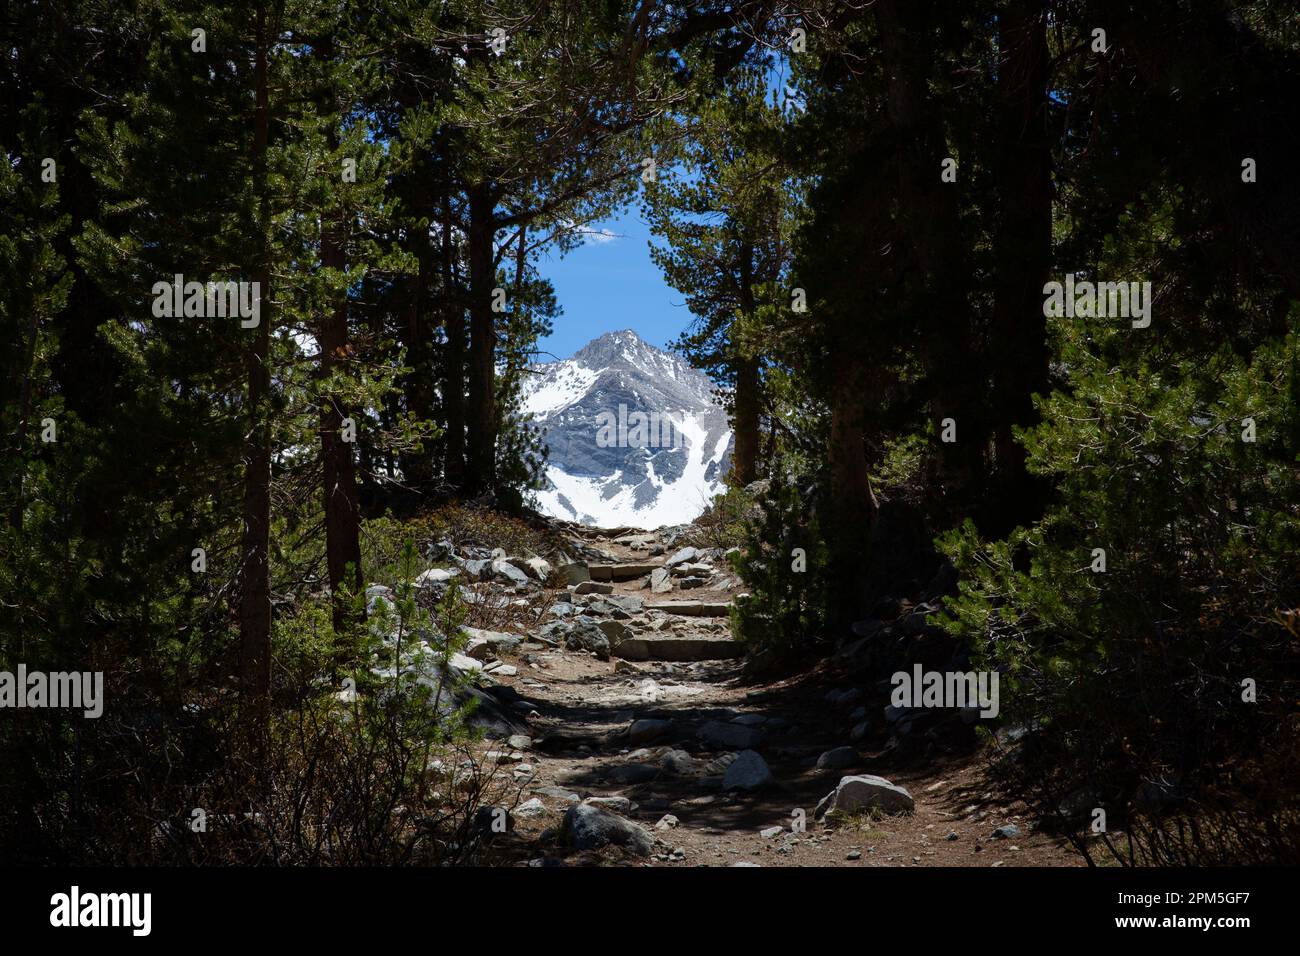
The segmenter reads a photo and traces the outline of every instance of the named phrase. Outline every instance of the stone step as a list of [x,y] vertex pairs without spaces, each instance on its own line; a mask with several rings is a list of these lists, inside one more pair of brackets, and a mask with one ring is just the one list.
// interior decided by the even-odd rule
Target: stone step
[[637,661],[653,660],[678,662],[729,659],[743,656],[744,646],[729,636],[707,635],[643,635],[623,640],[611,652],[614,657]]
[[665,613],[688,616],[719,617],[728,616],[732,605],[728,602],[682,601],[673,601],[646,605],[646,611],[655,610]]
[[622,563],[620,564],[592,565],[588,568],[592,579],[598,581],[619,581],[635,579],[649,574],[661,566],[657,564],[635,563]]

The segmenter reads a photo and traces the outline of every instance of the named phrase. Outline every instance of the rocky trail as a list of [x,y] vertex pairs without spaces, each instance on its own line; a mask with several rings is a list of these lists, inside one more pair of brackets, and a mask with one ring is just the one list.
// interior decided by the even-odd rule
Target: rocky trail
[[898,720],[854,682],[837,659],[794,677],[759,684],[743,674],[743,648],[731,639],[726,613],[740,585],[719,549],[680,547],[672,532],[600,531],[569,524],[570,543],[578,558],[555,567],[538,558],[523,560],[499,553],[467,558],[448,545],[434,555],[450,570],[432,569],[420,577],[434,599],[451,575],[472,582],[461,591],[474,606],[471,618],[495,627],[469,627],[470,645],[456,663],[477,679],[478,723],[488,732],[480,754],[498,780],[511,781],[510,832],[494,842],[494,856],[514,865],[754,866],[989,866],[1078,865],[1078,858],[1062,838],[1035,830],[1025,808],[1003,799],[986,778],[979,754],[924,756],[897,746]]

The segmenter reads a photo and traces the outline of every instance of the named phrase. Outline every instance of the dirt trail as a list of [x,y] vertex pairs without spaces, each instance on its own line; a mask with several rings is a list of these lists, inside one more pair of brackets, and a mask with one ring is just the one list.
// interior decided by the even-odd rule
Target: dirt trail
[[[1023,807],[1004,800],[987,783],[979,755],[899,763],[882,736],[857,742],[856,759],[834,770],[816,769],[820,754],[849,744],[850,707],[828,704],[827,693],[854,687],[825,667],[791,679],[759,685],[741,682],[741,659],[688,662],[600,660],[591,654],[560,649],[521,656],[516,675],[500,678],[532,704],[530,747],[512,754],[516,779],[523,784],[522,800],[538,798],[517,813],[512,855],[536,865],[553,862],[667,866],[779,865],[784,866],[1079,866],[1079,859],[1062,839],[1035,832]],[[564,848],[553,838],[565,809],[574,801],[592,799],[647,829],[658,841],[650,857],[639,857],[614,848],[582,852]],[[814,808],[846,774],[881,775],[910,791],[917,805],[914,814],[855,818],[828,825],[814,819]],[[758,751],[775,779],[753,792],[723,787],[723,777],[738,750]],[[613,596],[728,601],[726,590],[652,596],[640,580],[613,582]],[[663,562],[609,541],[600,545],[614,561]],[[1008,824],[1018,825],[1020,835],[993,839],[993,830]],[[629,737],[628,728],[641,720],[642,737]],[[688,630],[713,621],[692,618]]]

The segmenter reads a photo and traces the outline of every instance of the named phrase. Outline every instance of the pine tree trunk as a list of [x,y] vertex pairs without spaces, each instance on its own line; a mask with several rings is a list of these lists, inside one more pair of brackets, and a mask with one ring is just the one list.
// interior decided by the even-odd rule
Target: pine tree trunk
[[995,172],[1001,218],[995,241],[997,280],[994,307],[991,363],[993,436],[997,476],[997,503],[983,530],[998,537],[1010,531],[1016,524],[1032,521],[1041,505],[1041,492],[1025,471],[1025,451],[1013,438],[1012,425],[1030,425],[1035,418],[1031,395],[1047,390],[1049,357],[1041,291],[1050,271],[1052,231],[1051,145],[1048,127],[1048,73],[1047,18],[1044,0],[1010,0],[1001,12],[998,84],[1000,154]]
[[873,7],[880,34],[887,85],[886,106],[896,144],[899,213],[907,238],[907,246],[926,290],[914,304],[933,396],[932,415],[937,426],[947,417],[957,422],[957,443],[940,444],[949,486],[965,491],[968,498],[978,498],[978,484],[982,478],[986,426],[980,400],[980,370],[969,360],[976,346],[972,314],[967,297],[969,279],[959,225],[959,183],[942,181],[942,163],[948,157],[941,112],[929,92],[929,75],[935,56],[928,39],[934,31],[930,13],[940,8],[928,0],[876,0]]
[[445,416],[444,463],[444,476],[447,483],[457,489],[464,489],[466,472],[465,451],[465,368],[466,334],[464,309],[454,266],[453,224],[450,194],[443,196],[442,245],[443,288],[446,305],[445,317],[446,339],[442,400]]
[[735,376],[735,416],[734,427],[735,443],[733,451],[732,470],[735,482],[742,486],[747,485],[757,478],[757,457],[760,435],[759,364],[756,358],[743,357],[737,361]]
[[253,167],[259,205],[259,259],[254,278],[260,289],[259,324],[251,332],[254,341],[247,354],[248,389],[242,548],[240,613],[241,668],[245,692],[251,700],[254,718],[265,713],[269,705],[271,662],[270,645],[271,618],[269,549],[271,506],[270,347],[270,259],[266,159],[269,131],[269,106],[266,22],[266,11],[259,9],[256,19],[255,84],[256,88],[253,147]]
[[[352,604],[343,598],[345,590],[360,593],[363,583],[359,534],[360,508],[352,443],[343,440],[342,430],[347,411],[327,386],[321,397],[320,415],[327,573],[332,600],[332,616],[335,633],[342,633],[357,620]],[[318,335],[319,373],[325,383],[339,366],[349,360],[348,292],[346,288],[340,292],[333,308],[320,317]],[[347,266],[347,213],[342,208],[327,213],[321,235],[321,264],[323,268],[344,272]],[[321,104],[325,119],[333,125],[328,138],[331,150],[338,150],[337,127],[339,105],[331,94]],[[334,56],[332,39],[327,38],[314,45],[314,54],[327,64]]]
[[[756,466],[760,424],[759,365],[757,358],[741,354],[735,359],[734,370],[735,376],[732,471],[733,481],[743,487],[756,479]],[[740,295],[742,312],[748,317],[754,312],[752,264],[753,247],[746,244],[741,253]]]
[[865,445],[864,385],[865,375],[860,360],[848,350],[836,357],[832,376],[831,419],[829,448],[830,482],[829,519],[822,528],[828,539],[830,566],[830,625],[835,628],[845,627],[863,616],[867,590],[867,565],[870,533],[877,513],[877,503],[871,488]]
[[[434,378],[432,340],[433,330],[429,314],[428,294],[435,266],[433,245],[429,240],[427,228],[413,229],[408,249],[416,258],[418,265],[416,274],[407,277],[406,330],[407,361],[411,370],[405,378],[404,391],[407,409],[421,421],[432,421],[435,415],[434,400]],[[434,477],[434,451],[431,441],[425,440],[422,450],[408,452],[401,457],[405,485],[422,494],[429,493]],[[415,187],[413,202],[415,216],[428,215],[432,220],[436,214],[431,193],[422,177]]]
[[475,495],[491,490],[495,482],[495,450],[496,428],[495,392],[495,330],[492,295],[495,284],[493,202],[489,185],[480,183],[469,188],[469,227],[468,231],[470,283],[470,314],[468,446],[466,492]]
[[[360,510],[352,443],[344,441],[341,431],[346,414],[335,395],[324,394],[320,411],[327,568],[333,604],[333,622],[337,633],[354,620],[351,607],[341,598],[346,588],[358,594],[363,586],[359,532]],[[322,317],[318,341],[320,353],[320,375],[326,379],[349,355],[349,341],[347,292],[343,291],[334,309]],[[342,222],[336,221],[323,231],[321,255],[322,266],[340,270],[347,266]]]

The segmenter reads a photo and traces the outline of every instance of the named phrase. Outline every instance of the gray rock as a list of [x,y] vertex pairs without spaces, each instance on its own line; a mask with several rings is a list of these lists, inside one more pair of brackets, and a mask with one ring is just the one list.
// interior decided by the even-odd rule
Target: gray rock
[[557,786],[546,786],[533,789],[532,792],[547,796],[566,804],[574,804],[578,803],[582,800],[578,794]]
[[726,723],[719,721],[710,721],[700,728],[698,735],[703,742],[719,749],[751,750],[762,743],[765,736],[762,730],[737,724]]
[[519,734],[509,736],[507,742],[508,746],[515,750],[525,751],[531,749],[533,744],[532,738],[526,735]]
[[607,778],[612,782],[621,786],[633,786],[651,781],[659,775],[660,771],[659,767],[650,764],[632,763],[611,768],[607,773]]
[[632,613],[625,609],[621,604],[616,603],[612,597],[598,596],[587,603],[587,613],[611,617],[616,620],[628,620],[632,619]]
[[561,838],[579,850],[590,850],[609,845],[619,846],[638,856],[649,856],[654,845],[654,838],[643,828],[598,806],[590,804],[581,804],[569,808],[565,814],[561,830]]
[[665,568],[659,568],[651,573],[650,582],[652,593],[667,593],[671,591],[673,586],[670,571]]
[[534,797],[524,802],[517,807],[514,812],[516,816],[524,818],[535,818],[543,816],[547,813],[546,807],[540,798]]
[[498,580],[515,585],[527,585],[530,579],[527,573],[508,560],[494,560],[491,564],[491,572]]
[[589,594],[611,594],[613,591],[613,585],[605,582],[599,582],[587,580],[579,583],[575,589],[574,593],[578,595]]
[[856,748],[848,746],[842,746],[822,753],[816,762],[816,769],[825,771],[846,769],[857,764],[860,758]]
[[481,660],[487,660],[489,656],[516,652],[524,639],[518,635],[469,627],[462,627],[463,631],[469,638],[464,652],[469,656]]
[[545,581],[551,573],[551,565],[545,559],[538,557],[526,558],[511,556],[503,559],[534,580]]
[[1007,824],[994,830],[991,835],[993,839],[1014,839],[1022,836],[1022,830],[1015,824]]
[[571,650],[585,650],[593,652],[601,660],[610,660],[610,642],[595,619],[587,616],[580,616],[567,627],[564,636],[565,646]]
[[621,796],[597,797],[593,796],[582,801],[583,804],[595,806],[624,813],[632,812],[633,804],[629,798]]
[[482,581],[489,580],[492,573],[492,561],[480,559],[466,560],[462,566],[467,577],[473,581]]
[[833,706],[840,708],[850,708],[855,705],[864,697],[863,689],[855,687],[841,690],[832,690],[825,695],[825,700]]
[[695,560],[699,555],[698,549],[691,547],[684,547],[676,552],[664,562],[664,567],[670,569],[676,565]]
[[722,786],[724,790],[739,789],[752,791],[760,789],[772,783],[773,777],[769,767],[761,756],[753,750],[743,750],[727,769],[723,777]]
[[697,776],[705,772],[705,764],[685,751],[679,750],[673,750],[663,756],[661,760],[661,768],[668,774],[679,776]]
[[611,649],[616,648],[624,641],[633,637],[632,632],[627,626],[616,620],[603,620],[598,622],[598,626],[608,639]]
[[607,603],[630,615],[641,614],[644,610],[645,602],[641,597],[634,595],[613,595],[602,599]]
[[453,578],[460,575],[460,570],[451,571],[440,568],[431,568],[418,575],[414,582],[414,587],[431,589],[437,592],[445,588]]
[[636,744],[649,742],[669,734],[673,729],[674,723],[671,719],[643,718],[633,721],[628,730],[627,737],[628,744]]
[[890,782],[884,778],[872,775],[843,776],[835,789],[818,804],[814,815],[819,818],[830,812],[853,812],[866,809],[878,808],[887,813],[910,812],[914,809],[914,800],[907,790]]
[[582,562],[574,562],[562,565],[558,569],[566,584],[571,585],[578,585],[591,580],[590,570],[587,564]]

